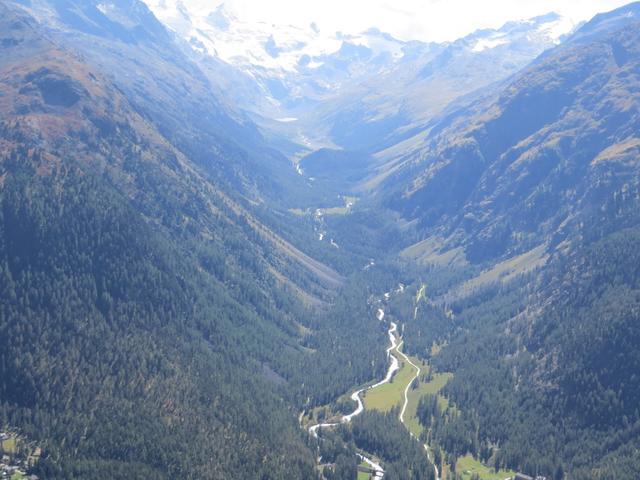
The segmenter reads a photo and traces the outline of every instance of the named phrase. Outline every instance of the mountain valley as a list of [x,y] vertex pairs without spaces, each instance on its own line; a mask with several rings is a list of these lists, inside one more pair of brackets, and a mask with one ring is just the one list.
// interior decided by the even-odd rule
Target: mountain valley
[[400,40],[375,28],[359,34],[330,33],[315,23],[305,28],[247,22],[226,7],[153,0],[0,0],[0,431],[27,444],[23,453],[0,442],[3,465],[19,461],[41,479],[455,479],[590,479],[635,479],[640,468],[640,318],[640,3],[632,3],[580,24],[554,13],[478,31],[448,43]]

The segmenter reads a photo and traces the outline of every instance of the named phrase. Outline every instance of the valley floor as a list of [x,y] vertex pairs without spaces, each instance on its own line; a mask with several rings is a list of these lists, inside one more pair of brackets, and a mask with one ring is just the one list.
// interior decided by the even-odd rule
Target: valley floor
[[[313,437],[319,438],[323,429],[331,429],[339,425],[346,424],[365,411],[376,411],[388,413],[394,410],[398,412],[398,419],[416,442],[424,441],[428,434],[427,430],[420,422],[418,416],[418,404],[425,395],[436,395],[438,404],[443,411],[453,408],[440,392],[453,377],[453,374],[436,372],[426,360],[404,353],[402,348],[404,344],[397,323],[389,321],[388,333],[390,344],[387,350],[389,365],[385,378],[378,382],[362,387],[356,387],[353,393],[340,397],[340,402],[349,399],[356,403],[356,407],[351,414],[330,416],[327,422],[317,422],[318,412],[327,412],[327,407],[318,408],[311,412],[308,419],[304,417],[304,411],[300,416],[300,420],[305,422],[306,428]],[[466,455],[455,460],[455,472],[464,480],[470,480],[477,477],[482,480],[506,480],[515,476],[515,472],[508,470],[495,471],[470,455]],[[363,452],[359,454],[358,480],[384,478],[384,460]],[[439,465],[433,465],[436,479],[446,478],[454,466],[443,463]],[[425,455],[430,463],[434,463],[434,455],[431,447],[426,442],[423,446]],[[375,313],[380,322],[388,321],[389,316],[382,307]],[[416,312],[419,302],[424,299],[424,288],[421,288],[414,299]],[[385,296],[385,300],[389,301],[389,296]]]

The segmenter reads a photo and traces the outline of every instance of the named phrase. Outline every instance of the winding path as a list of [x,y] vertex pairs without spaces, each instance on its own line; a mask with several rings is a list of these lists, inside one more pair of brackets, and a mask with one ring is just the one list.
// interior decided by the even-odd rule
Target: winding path
[[[391,361],[385,377],[380,381],[373,385],[363,388],[352,393],[350,398],[357,403],[356,409],[351,413],[347,415],[343,415],[339,422],[317,424],[310,427],[308,431],[314,438],[318,438],[318,433],[321,428],[329,428],[348,423],[355,417],[361,414],[364,410],[364,406],[361,395],[364,391],[376,388],[390,382],[395,372],[400,369],[399,358],[391,353],[393,351],[404,358],[404,360],[416,370],[416,374],[408,383],[404,391],[404,401],[399,416],[400,422],[406,426],[404,417],[408,404],[408,396],[409,390],[412,384],[421,374],[421,368],[417,365],[404,353],[400,349],[404,342],[402,341],[398,342],[396,335],[397,331],[397,324],[392,322],[388,333],[390,345],[386,352],[387,356]],[[385,473],[383,468],[379,464],[368,458],[358,453],[359,458],[372,468],[374,479],[382,479]],[[424,448],[431,463],[433,463],[436,480],[440,480],[438,467],[431,460],[429,456],[429,447],[425,443]],[[384,311],[379,309],[376,316],[381,322],[384,317]],[[410,436],[414,437],[413,432]]]
[[[350,414],[342,416],[339,422],[317,424],[310,427],[308,431],[314,438],[318,438],[318,431],[322,428],[329,428],[350,422],[355,417],[361,414],[364,410],[364,405],[360,394],[365,391],[379,386],[389,382],[395,373],[399,368],[399,362],[397,357],[391,354],[391,351],[395,349],[398,345],[398,341],[396,336],[397,328],[397,324],[392,322],[388,334],[390,342],[390,346],[386,351],[388,358],[392,359],[384,379],[377,383],[368,387],[363,388],[352,393],[350,398],[357,403],[356,409]],[[384,476],[384,470],[379,464],[374,462],[370,459],[360,454],[357,455],[374,470],[374,479],[382,479]]]
[[[406,426],[404,419],[404,415],[406,411],[408,404],[408,393],[411,386],[415,379],[419,377],[421,372],[420,367],[413,363],[406,354],[401,351],[400,348],[404,342],[401,342],[398,346],[396,352],[404,358],[410,365],[416,369],[416,374],[407,385],[404,391],[404,402],[401,411],[399,415],[399,420]],[[431,459],[429,455],[429,447],[426,443],[423,446],[427,454],[428,458],[434,467],[435,477],[436,480],[440,480],[438,466]],[[410,432],[411,436],[414,437],[413,433]]]
[[407,355],[400,350],[403,342],[401,342],[396,352],[403,357],[408,364],[415,368],[416,372],[414,376],[409,382],[406,387],[404,391],[404,402],[401,411],[399,415],[399,419],[404,425],[404,416],[406,409],[408,405],[408,393],[411,386],[414,381],[420,376],[421,370],[418,366],[411,361]]
[[[400,351],[400,346],[401,348],[403,342],[401,342],[396,351],[403,356],[407,363],[416,369],[416,374],[407,385],[407,386],[404,390],[404,402],[402,405],[402,410],[400,410],[400,421],[406,426],[404,422],[404,413],[407,409],[407,405],[409,404],[409,388],[411,388],[411,384],[419,377],[421,372],[420,367],[411,361],[407,355]],[[423,446],[427,453],[427,457],[433,465],[433,469],[436,475],[436,480],[440,480],[440,472],[438,469],[438,467],[429,455],[429,446],[425,443]],[[414,435],[410,431],[412,438]]]

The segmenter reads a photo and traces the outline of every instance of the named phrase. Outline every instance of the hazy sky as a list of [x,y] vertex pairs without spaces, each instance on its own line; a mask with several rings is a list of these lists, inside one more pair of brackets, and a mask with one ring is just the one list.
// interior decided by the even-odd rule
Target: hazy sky
[[[357,33],[374,26],[404,40],[416,39],[431,41],[453,40],[480,28],[497,27],[510,20],[523,19],[554,11],[570,17],[577,22],[591,18],[596,13],[610,10],[631,2],[627,0],[226,0],[226,4],[244,20],[306,26],[315,21],[322,31]],[[223,2],[219,0],[181,0],[191,8],[203,7],[209,9]]]

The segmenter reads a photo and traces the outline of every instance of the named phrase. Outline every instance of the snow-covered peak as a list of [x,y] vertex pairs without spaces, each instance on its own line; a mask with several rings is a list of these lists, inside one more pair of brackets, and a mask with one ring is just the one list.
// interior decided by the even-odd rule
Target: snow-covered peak
[[463,39],[468,45],[470,50],[476,54],[502,46],[514,45],[520,42],[537,43],[541,45],[552,45],[559,44],[563,37],[573,32],[577,26],[575,22],[569,18],[561,16],[555,13],[545,15],[526,20],[509,22],[499,29],[495,30],[480,30]]
[[232,14],[228,11],[224,4],[222,4],[217,7],[211,12],[206,15],[206,21],[213,27],[221,31],[228,31],[231,25],[237,22],[237,18]]
[[[356,62],[366,62],[374,59],[379,64],[386,63],[388,67],[402,60],[409,51],[424,52],[424,46],[416,50],[411,50],[411,46],[420,42],[403,42],[374,28],[359,34],[326,31],[321,25],[314,23],[304,26],[281,25],[242,18],[239,13],[234,11],[232,2],[220,3],[207,0],[144,0],[157,17],[200,53],[211,55],[253,74],[258,70],[282,78],[291,74],[314,71],[329,62],[336,68],[336,59],[343,66]],[[574,30],[576,26],[570,19],[551,13],[534,19],[509,22],[499,29],[480,30],[453,43],[475,54],[490,52],[498,47],[506,48],[517,47],[523,43],[536,44],[548,47],[560,42],[563,36]]]
[[[318,22],[290,25],[266,22],[246,11],[235,10],[235,0],[143,0],[161,22],[203,56],[195,58],[215,85],[227,92],[234,105],[248,115],[262,128],[297,144],[305,151],[349,145],[365,149],[386,125],[401,125],[394,134],[404,135],[408,128],[428,121],[454,99],[515,73],[573,29],[573,24],[554,13],[529,20],[510,22],[498,29],[483,29],[452,42],[427,43],[416,40],[402,41],[375,28],[360,32],[333,32]],[[363,128],[351,129],[356,124]]]
[[403,58],[403,43],[375,29],[356,35],[324,31],[316,22],[304,27],[243,20],[225,3],[213,7],[209,2],[190,2],[186,4],[180,0],[145,0],[149,7],[162,22],[191,44],[195,50],[212,55],[237,66],[254,67],[291,72],[304,68],[316,68],[322,65],[322,58],[340,51],[346,45],[360,46],[369,49],[372,56],[387,53],[393,59]]
[[571,18],[558,16],[554,19],[550,19],[550,21],[542,23],[538,26],[538,32],[548,38],[552,40],[555,44],[559,44],[561,42],[562,38],[575,31],[578,25]]
[[377,55],[386,53],[390,54],[392,58],[397,59],[404,57],[404,48],[406,43],[399,40],[375,28],[372,28],[358,35],[340,35],[343,40],[353,44],[363,46],[372,51],[373,55]]
[[197,50],[217,57],[229,63],[240,65],[244,64],[271,69],[295,70],[302,58],[318,56],[328,51],[336,51],[341,47],[341,41],[323,34],[315,25],[302,28],[291,26],[279,26],[262,22],[250,22],[240,19],[224,4],[208,8],[205,3],[189,2],[188,6],[179,0],[146,0],[148,5],[159,19],[185,39]]
[[505,44],[509,42],[507,38],[503,35],[499,35],[487,38],[482,38],[477,40],[471,50],[476,53],[479,53],[488,49],[492,49]]

